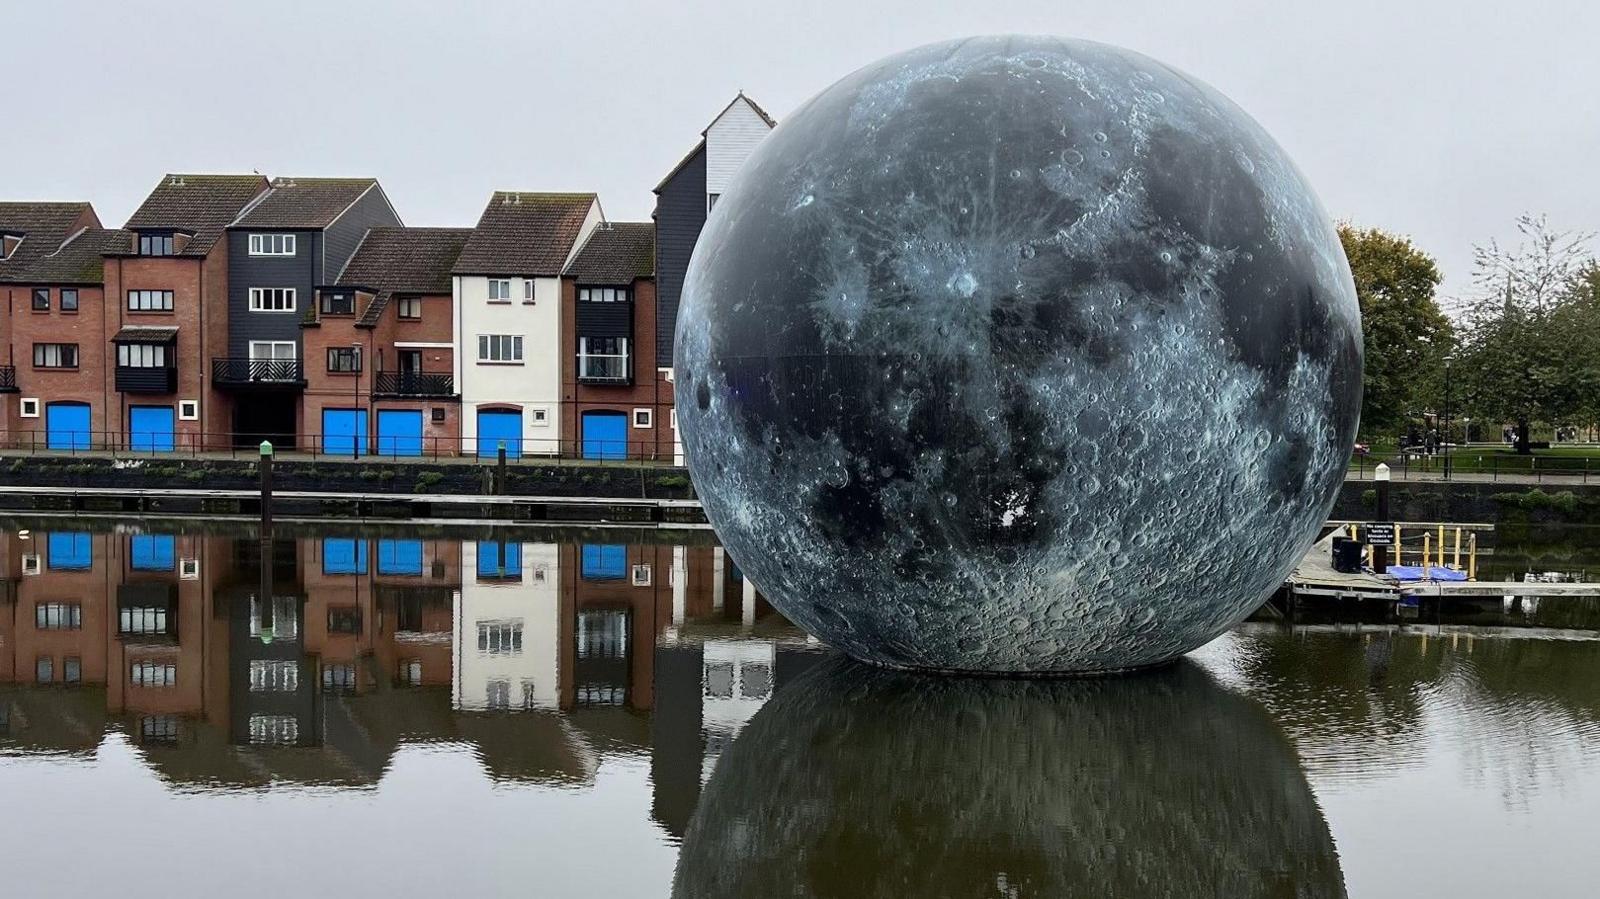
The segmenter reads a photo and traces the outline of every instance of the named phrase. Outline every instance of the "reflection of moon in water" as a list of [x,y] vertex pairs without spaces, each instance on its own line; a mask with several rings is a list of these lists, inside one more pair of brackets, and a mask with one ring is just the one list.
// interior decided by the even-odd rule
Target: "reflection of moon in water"
[[1288,740],[1257,704],[1221,688],[1192,663],[1120,679],[1064,681],[933,679],[840,661],[825,663],[779,691],[721,758],[685,835],[674,885],[678,897],[906,897],[967,896],[1200,897],[1341,897],[1346,894],[1332,837]]

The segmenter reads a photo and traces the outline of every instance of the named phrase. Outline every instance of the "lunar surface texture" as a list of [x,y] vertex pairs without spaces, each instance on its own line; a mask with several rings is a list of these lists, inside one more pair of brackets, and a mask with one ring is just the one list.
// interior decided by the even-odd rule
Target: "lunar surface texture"
[[1308,548],[1341,483],[1359,418],[1362,348],[1357,296],[1334,228],[1304,178],[1264,130],[1224,96],[1182,72],[1127,50],[1088,42],[1040,37],[984,37],[923,46],[851,73],[796,110],[759,145],[708,218],[690,265],[677,325],[675,381],[680,436],[707,515],[740,568],[789,619],[854,657],[887,666],[972,672],[1065,673],[1135,668],[1168,661],[1212,639],[1254,610]]

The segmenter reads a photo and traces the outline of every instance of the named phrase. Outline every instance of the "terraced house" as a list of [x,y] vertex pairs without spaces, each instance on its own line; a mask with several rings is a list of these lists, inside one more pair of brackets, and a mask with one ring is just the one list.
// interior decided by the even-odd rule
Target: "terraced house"
[[371,228],[402,223],[375,178],[279,178],[231,222],[227,230],[228,272],[226,344],[210,357],[213,385],[234,398],[231,427],[236,445],[249,446],[267,438],[283,448],[297,446],[301,434],[320,441],[321,422],[305,419],[301,400],[307,384],[300,323],[309,315],[317,286],[332,283]]
[[459,448],[460,400],[454,376],[456,355],[451,270],[472,232],[466,228],[379,228],[369,231],[333,285],[319,287],[311,318],[303,323],[306,385],[302,420],[318,429],[325,452],[357,455],[374,452],[386,456],[454,455]]
[[597,459],[673,459],[674,436],[671,383],[658,375],[656,363],[655,226],[647,222],[604,222],[594,229],[565,271],[563,297],[563,432],[574,435],[579,456]]
[[115,349],[111,378],[114,389],[104,420],[105,430],[149,450],[226,447],[232,420],[232,396],[212,391],[202,360],[225,350],[228,333],[227,299],[230,250],[224,238],[227,227],[249,203],[268,189],[268,180],[258,175],[212,175],[172,174],[163,178],[119,232],[106,240],[103,269],[107,338]]
[[598,197],[592,193],[536,193],[503,191],[494,193],[453,269],[453,290],[457,320],[455,332],[462,345],[454,373],[461,392],[463,451],[492,458],[503,443],[509,456],[572,453],[571,436],[561,428],[562,388],[562,274],[603,217]]
[[104,430],[107,398],[100,365],[84,363],[83,350],[87,348],[92,359],[100,358],[97,350],[104,340],[98,254],[89,252],[89,264],[79,269],[85,249],[96,245],[95,235],[103,233],[97,216],[89,203],[0,202],[0,296],[4,313],[0,326],[6,349],[0,370],[0,426],[7,444],[65,449],[86,448],[95,430]]

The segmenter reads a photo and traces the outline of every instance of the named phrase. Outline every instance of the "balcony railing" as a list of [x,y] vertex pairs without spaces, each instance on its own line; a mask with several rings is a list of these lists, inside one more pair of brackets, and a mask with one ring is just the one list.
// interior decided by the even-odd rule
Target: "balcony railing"
[[260,386],[271,387],[304,386],[303,364],[299,359],[261,359],[231,357],[213,359],[212,378],[214,383],[223,386]]
[[455,395],[453,373],[441,373],[405,371],[381,371],[374,374],[373,394],[380,396],[423,397],[449,397]]
[[115,384],[118,391],[129,393],[169,394],[176,392],[176,369],[164,367],[147,367],[115,366]]
[[16,370],[14,365],[0,365],[0,392],[15,392],[18,390],[16,380]]
[[580,354],[578,358],[578,378],[580,382],[604,384],[631,384],[630,354],[610,354],[606,355]]

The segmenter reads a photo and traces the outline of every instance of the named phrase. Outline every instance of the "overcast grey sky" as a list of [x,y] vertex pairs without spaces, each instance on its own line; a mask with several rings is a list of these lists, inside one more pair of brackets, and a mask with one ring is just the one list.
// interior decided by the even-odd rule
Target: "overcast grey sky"
[[1361,0],[1310,3],[1221,0],[1193,3],[1064,0],[725,2],[303,2],[107,3],[1,0],[7,58],[0,102],[7,138],[0,156],[0,199],[91,199],[107,225],[120,225],[163,172],[259,171],[271,175],[371,175],[379,178],[407,225],[471,225],[493,189],[596,190],[613,220],[648,219],[652,187],[698,138],[699,131],[741,87],[777,118],[842,75],[885,54],[931,41],[978,33],[1051,33],[1114,42],[1179,66],[1222,90],[1263,123],[1303,168],[1333,216],[1407,233],[1441,261],[1450,293],[1468,290],[1472,243],[1510,237],[1519,212],[1547,212],[1558,227],[1600,227],[1600,53],[1600,3]]

